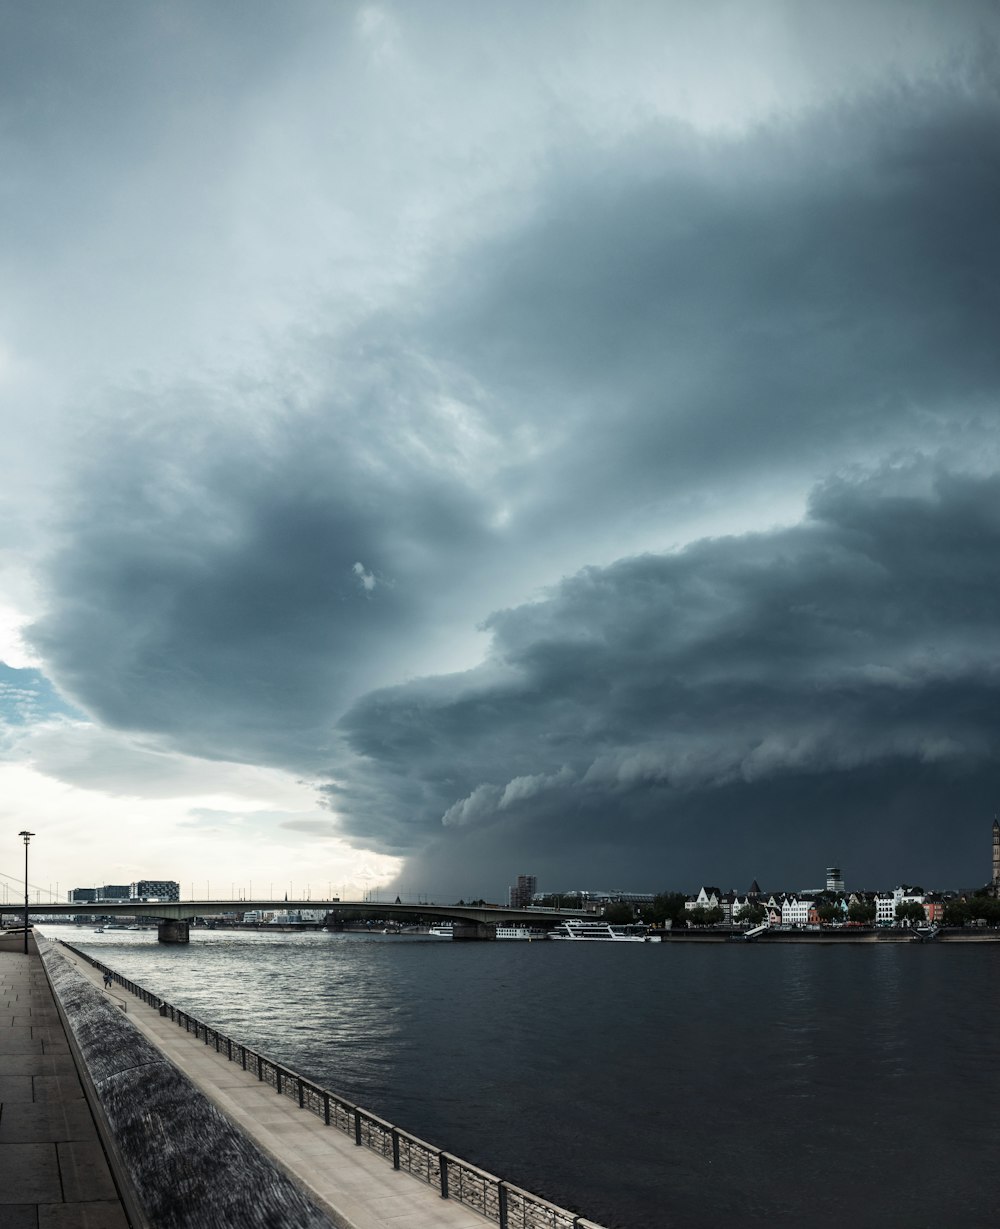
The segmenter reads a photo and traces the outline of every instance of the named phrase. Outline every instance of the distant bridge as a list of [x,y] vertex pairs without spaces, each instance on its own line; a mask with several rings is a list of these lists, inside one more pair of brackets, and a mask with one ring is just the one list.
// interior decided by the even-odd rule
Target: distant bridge
[[[332,900],[273,900],[242,899],[238,900],[140,901],[103,901],[29,905],[29,918],[60,916],[103,917],[126,916],[159,921],[159,941],[171,943],[189,942],[189,927],[193,919],[254,911],[299,912],[303,910],[376,915],[382,918],[420,918],[454,922],[456,939],[483,940],[494,939],[496,925],[554,925],[567,918],[589,916],[582,910],[535,908],[514,908],[497,905],[443,905],[421,902],[416,903]],[[23,919],[24,907],[9,903],[0,907],[0,913]]]

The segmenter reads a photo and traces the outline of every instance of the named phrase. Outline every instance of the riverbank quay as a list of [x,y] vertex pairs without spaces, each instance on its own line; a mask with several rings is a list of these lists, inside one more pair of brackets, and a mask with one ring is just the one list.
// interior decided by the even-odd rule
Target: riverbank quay
[[548,1202],[432,1146],[210,1028],[82,952],[60,942],[59,949],[95,989],[107,970],[116,985],[138,997],[129,1001],[129,1018],[148,1040],[290,1175],[344,1229],[480,1229],[490,1221],[504,1229],[602,1229],[597,1224]]
[[115,1178],[131,1229],[285,1229],[341,1229],[296,1184],[220,1112],[127,1018],[127,998],[97,987],[78,970],[59,945],[42,940],[40,954],[77,1068]]
[[[746,932],[740,927],[715,926],[695,929],[669,929],[657,932],[662,943],[713,943],[746,942],[748,946],[758,943],[772,944],[779,943],[830,944],[835,945],[920,943],[928,939],[915,929],[902,927],[858,928],[781,929],[773,927],[747,939]],[[937,943],[1000,943],[1000,929],[951,927],[938,929],[931,941]]]
[[90,1108],[62,1020],[33,937],[29,936],[27,955],[23,950],[23,934],[0,937],[0,1224],[5,1229],[128,1229],[129,1223]]
[[784,930],[774,927],[748,937],[743,927],[720,926],[660,931],[663,943],[742,943],[747,945],[785,943],[827,944],[842,945],[911,942],[918,941],[914,931],[894,930],[876,931],[872,929],[846,929]]

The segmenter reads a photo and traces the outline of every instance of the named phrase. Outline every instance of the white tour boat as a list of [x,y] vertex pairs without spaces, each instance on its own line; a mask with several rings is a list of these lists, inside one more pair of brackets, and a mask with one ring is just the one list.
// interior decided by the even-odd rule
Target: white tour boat
[[[496,940],[519,940],[528,941],[545,937],[544,931],[519,924],[508,925],[496,924]],[[429,927],[428,936],[437,938],[454,939],[454,923],[449,922],[435,924]]]
[[607,923],[583,921],[572,919],[568,919],[553,929],[549,934],[549,939],[556,940],[609,942],[645,942],[645,936],[625,934]]
[[517,940],[528,941],[545,938],[545,932],[539,929],[518,924],[510,925],[496,924],[496,940]]

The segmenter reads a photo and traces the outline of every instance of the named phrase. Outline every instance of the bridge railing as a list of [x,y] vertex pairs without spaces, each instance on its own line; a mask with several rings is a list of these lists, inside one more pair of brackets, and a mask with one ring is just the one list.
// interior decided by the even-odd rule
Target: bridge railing
[[64,940],[63,945],[149,1006],[251,1074],[332,1127],[354,1138],[354,1143],[379,1155],[394,1166],[440,1191],[442,1198],[455,1199],[503,1229],[602,1229],[595,1223],[549,1202],[428,1143],[235,1040],[151,992]]

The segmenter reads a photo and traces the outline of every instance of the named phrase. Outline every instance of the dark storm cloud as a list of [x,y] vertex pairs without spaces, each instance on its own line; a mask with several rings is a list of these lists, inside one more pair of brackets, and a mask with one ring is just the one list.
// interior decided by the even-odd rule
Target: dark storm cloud
[[1000,309],[1000,115],[994,59],[941,82],[885,89],[735,139],[705,139],[676,126],[652,130],[607,154],[587,148],[567,157],[526,227],[484,246],[447,288],[447,305],[428,323],[433,340],[504,397],[515,420],[534,420],[559,439],[544,488],[533,487],[527,504],[539,519],[573,515],[582,489],[595,520],[620,506],[625,487],[633,510],[663,508],[687,494],[714,503],[731,497],[731,487],[801,480],[802,473],[908,446],[964,446],[963,435],[994,434],[1000,358],[994,328]]
[[[917,776],[928,799],[948,774],[968,773],[977,791],[994,746],[995,494],[1000,264],[1000,108],[990,66],[974,63],[929,84],[901,84],[725,138],[656,124],[610,147],[574,133],[534,178],[518,222],[467,228],[460,248],[445,241],[408,299],[333,328],[312,320],[273,360],[269,385],[246,378],[109,396],[101,430],[80,432],[77,468],[47,571],[47,611],[30,636],[61,689],[108,725],[157,734],[192,753],[332,772],[331,800],[356,843],[416,855],[412,873],[448,878],[509,855],[640,874],[649,848],[706,852],[700,830],[720,798],[742,815],[716,832],[808,833],[836,823],[841,783],[867,782],[854,815],[889,814]],[[741,528],[781,521],[794,498],[852,464],[879,471],[871,481],[829,480],[814,494],[811,519],[794,529],[701,543],[679,554],[639,554],[687,540],[703,511]],[[441,639],[488,618],[494,653],[478,671],[443,676]],[[879,462],[920,453],[942,462],[921,492],[921,465],[879,468]],[[524,603],[540,584],[570,574],[543,602]],[[335,724],[347,705],[343,756],[332,754]],[[420,674],[437,676],[390,690],[373,688]]]
[[[359,686],[397,675],[404,636],[426,632],[427,598],[413,580],[436,587],[455,562],[476,546],[481,515],[473,495],[443,473],[413,465],[393,441],[366,424],[364,396],[355,408],[332,406],[288,419],[229,418],[191,392],[192,405],[163,417],[163,405],[140,402],[128,416],[118,413],[92,448],[92,467],[65,513],[66,544],[52,566],[58,601],[29,634],[54,676],[96,716],[114,727],[159,733],[190,753],[307,768],[324,761],[332,721]],[[422,559],[428,539],[442,552],[437,564]]]
[[[386,848],[422,850],[405,874],[433,882],[506,851],[508,875],[526,860],[552,874],[592,877],[606,867],[650,887],[649,874],[742,874],[731,849],[751,845],[757,868],[805,874],[804,849],[820,864],[826,840],[881,850],[880,873],[900,873],[883,848],[906,837],[914,859],[927,861],[937,822],[983,819],[985,783],[998,753],[1000,682],[1000,479],[953,475],[917,465],[855,482],[831,482],[814,494],[810,519],[795,529],[699,543],[675,555],[639,557],[570,577],[544,601],[493,615],[494,652],[488,665],[462,676],[378,692],[354,707],[341,725],[357,759],[330,798],[357,834],[380,836]],[[953,851],[946,871],[961,876],[964,851]],[[913,794],[907,815],[892,815],[899,798]],[[881,843],[863,832],[867,823],[882,828]]]

